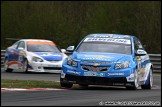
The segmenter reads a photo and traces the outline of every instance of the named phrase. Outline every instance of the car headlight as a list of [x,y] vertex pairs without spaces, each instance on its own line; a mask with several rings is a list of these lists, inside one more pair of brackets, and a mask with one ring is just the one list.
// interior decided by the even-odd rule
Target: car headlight
[[33,57],[32,60],[32,61],[37,62],[43,62],[43,60],[42,59],[37,57]]
[[129,62],[131,61],[125,61],[127,62],[120,63],[116,63],[115,65],[115,69],[122,69],[130,67],[129,66]]
[[77,67],[78,64],[77,61],[75,61],[70,58],[67,59],[67,63],[70,67],[71,66]]

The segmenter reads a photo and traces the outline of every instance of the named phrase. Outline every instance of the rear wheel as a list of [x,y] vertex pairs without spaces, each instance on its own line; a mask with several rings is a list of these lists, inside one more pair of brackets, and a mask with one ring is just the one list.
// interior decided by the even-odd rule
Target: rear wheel
[[5,72],[12,72],[14,70],[9,68],[8,67],[8,58],[5,58],[4,64],[4,68]]
[[151,89],[153,84],[153,80],[152,69],[150,69],[148,77],[146,81],[145,85],[141,85],[141,88],[144,89]]
[[132,90],[136,90],[139,86],[138,79],[138,75],[137,68],[134,73],[134,79],[133,86],[126,86],[127,89]]

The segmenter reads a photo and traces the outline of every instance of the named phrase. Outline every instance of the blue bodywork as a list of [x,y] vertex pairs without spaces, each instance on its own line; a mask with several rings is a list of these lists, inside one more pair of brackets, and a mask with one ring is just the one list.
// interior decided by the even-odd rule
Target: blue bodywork
[[[117,81],[117,83],[125,83],[122,85],[126,85],[126,83],[131,82],[133,83],[134,79],[134,73],[136,69],[138,73],[138,75],[142,75],[139,80],[142,84],[147,84],[146,80],[148,80],[149,76],[145,68],[149,68],[151,66],[149,65],[150,61],[148,55],[144,56],[139,56],[139,60],[135,54],[134,40],[135,36],[124,35],[116,34],[91,34],[87,36],[79,43],[79,44],[74,51],[68,58],[64,60],[62,67],[61,79],[62,83],[67,83],[86,84],[103,84],[104,80],[112,82],[111,83],[107,85],[115,85],[113,81]],[[131,54],[110,53],[102,52],[77,52],[78,47],[86,40],[93,41],[93,42],[97,40],[102,41],[115,41],[106,38],[115,38],[126,39],[130,40],[131,50]],[[116,69],[115,66],[117,64],[124,63],[128,61],[128,67],[124,68]],[[68,59],[72,59],[71,60],[76,62],[78,66],[72,66],[68,64]],[[144,68],[145,70],[145,78],[142,74],[143,71],[140,69]],[[116,41],[120,43],[126,42],[121,40],[116,40]],[[89,37],[93,37],[92,39],[90,38],[89,40]],[[102,81],[98,81],[101,80],[102,78]],[[119,85],[121,84],[116,84]]]
[[[100,64],[100,66],[109,66],[110,68],[110,69],[106,71],[108,72],[95,72],[98,74],[95,76],[102,77],[120,77],[118,76],[122,77],[125,76],[123,77],[129,76],[132,72],[133,74],[134,69],[136,68],[136,64],[137,62],[132,60],[132,55],[117,54],[107,53],[96,53],[98,52],[94,53],[95,52],[82,53],[74,52],[73,55],[69,56],[72,57],[70,58],[77,61],[78,63],[78,67],[74,67],[67,65],[67,58],[63,63],[63,71],[64,73],[78,76],[84,76],[84,72],[88,72],[81,69],[81,65],[91,65],[93,64],[88,62],[89,61],[93,61],[93,63],[104,62],[106,63],[104,64]],[[129,67],[125,69],[113,69],[115,68],[115,64],[118,63],[126,61],[128,61],[128,59],[131,63],[130,62]],[[95,60],[95,56],[96,56],[99,55],[108,56],[108,58],[101,59],[97,59],[97,57]],[[67,72],[67,70],[76,71],[76,72],[80,72],[79,74],[75,74],[73,73]],[[108,75],[112,73],[123,73],[123,75]],[[83,60],[86,59],[87,62],[81,61]],[[100,76],[100,73],[102,73],[104,74]],[[88,57],[89,59],[87,60],[86,58]]]

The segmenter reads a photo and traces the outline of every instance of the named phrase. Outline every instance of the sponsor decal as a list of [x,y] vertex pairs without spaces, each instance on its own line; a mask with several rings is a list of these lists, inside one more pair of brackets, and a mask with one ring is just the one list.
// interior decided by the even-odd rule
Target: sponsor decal
[[9,66],[16,64],[20,64],[16,61],[10,61],[9,63],[8,61],[8,66]]
[[132,86],[132,84],[130,83],[126,83],[126,86]]
[[86,42],[91,42],[95,41],[102,42],[109,42],[120,43],[127,44],[131,44],[130,40],[124,39],[108,38],[87,38],[83,41]]
[[108,73],[108,76],[120,75],[124,75],[124,73]]
[[107,61],[107,59],[111,58],[115,58],[113,57],[101,55],[84,55],[84,59],[83,57],[84,60],[91,59],[93,59],[98,60],[96,59],[103,60]]
[[60,54],[56,54],[48,53],[44,53],[41,55],[39,56],[62,56]]
[[104,73],[91,72],[89,70],[88,72],[84,72],[84,76],[95,76],[104,77]]
[[75,74],[78,74],[79,76],[80,72],[78,72],[70,70],[67,70],[67,72]]
[[43,52],[45,53],[39,52],[33,52],[36,54],[40,56],[46,60],[48,61],[55,60],[55,61],[58,60],[56,61],[62,60],[62,54],[58,53],[49,52],[51,53]]
[[96,76],[97,73],[95,72],[84,72],[84,76]]
[[46,65],[49,67],[58,67],[58,65]]
[[143,77],[145,73],[145,68],[143,67],[140,71],[140,75]]

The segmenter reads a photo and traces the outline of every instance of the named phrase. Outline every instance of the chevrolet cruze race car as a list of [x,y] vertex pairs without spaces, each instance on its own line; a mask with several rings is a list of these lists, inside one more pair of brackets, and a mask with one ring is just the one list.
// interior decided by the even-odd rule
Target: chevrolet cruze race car
[[142,89],[151,89],[151,88],[153,84],[153,66],[151,62],[150,63],[149,55],[147,54],[138,38],[134,36],[115,34],[90,34],[83,39],[76,48],[75,50],[74,50],[74,46],[67,47],[67,51],[74,51],[69,57],[65,59],[62,66],[62,70],[60,78],[60,83],[62,87],[71,88],[73,84],[78,84],[82,86],[95,85],[121,86],[123,86],[127,88],[128,89],[137,89],[140,85]]
[[6,72],[11,72],[15,69],[18,69],[23,71],[24,72],[32,71],[33,72],[46,72],[57,73],[61,73],[62,65],[63,60],[68,57],[67,56],[64,52],[60,52],[65,50],[62,49],[60,50],[56,45],[55,43],[49,40],[33,39],[22,39],[18,41],[11,46],[6,49],[4,64],[4,68]]

